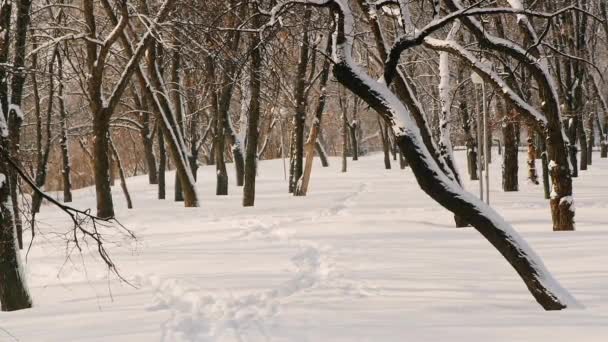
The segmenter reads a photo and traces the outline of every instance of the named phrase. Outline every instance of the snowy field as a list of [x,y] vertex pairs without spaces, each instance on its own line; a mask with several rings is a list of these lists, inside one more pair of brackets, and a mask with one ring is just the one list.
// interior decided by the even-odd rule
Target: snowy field
[[[332,341],[608,341],[608,161],[594,154],[594,165],[574,181],[577,231],[553,233],[547,201],[542,198],[542,187],[525,183],[525,154],[520,153],[520,192],[506,193],[500,191],[500,159],[495,153],[492,168],[492,205],[527,239],[559,281],[584,305],[586,309],[545,312],[538,306],[512,268],[473,228],[454,229],[452,215],[429,199],[418,187],[409,169],[383,170],[382,155],[367,156],[349,164],[349,173],[339,173],[339,159],[331,159],[331,167],[323,169],[316,161],[308,197],[294,198],[288,194],[281,160],[261,162],[255,208],[241,208],[241,190],[233,185],[233,172],[230,168],[230,197],[215,197],[215,167],[202,167],[198,174],[202,208],[187,209],[172,201],[172,172],[168,176],[168,201],[156,200],[156,187],[147,184],[146,175],[128,180],[135,208],[128,211],[117,183],[113,191],[119,220],[138,235],[135,243],[116,233],[107,238],[112,241],[111,254],[123,274],[135,287],[116,281],[95,258],[76,254],[66,261],[66,246],[60,235],[71,227],[64,214],[47,205],[41,210],[39,234],[28,257],[27,274],[36,308],[12,313],[0,313],[0,341]],[[95,206],[93,189],[77,190],[75,205],[82,208]],[[477,184],[467,182],[466,189],[478,194]],[[456,152],[461,168],[465,166],[462,152]]]

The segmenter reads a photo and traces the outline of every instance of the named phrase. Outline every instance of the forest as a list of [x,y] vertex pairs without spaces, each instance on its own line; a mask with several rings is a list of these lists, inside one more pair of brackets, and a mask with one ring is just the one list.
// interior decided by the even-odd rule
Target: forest
[[[400,308],[411,307],[433,316],[487,310],[517,329],[518,311],[541,326],[547,311],[575,312],[524,336],[531,341],[571,339],[583,323],[594,326],[584,341],[608,339],[608,270],[606,262],[608,187],[608,1],[593,0],[0,0],[0,341],[42,341],[32,323],[40,319],[50,341],[80,340],[147,341],[160,338],[164,341],[352,340],[445,340],[449,335],[438,335],[435,325],[406,332],[399,329]],[[454,340],[508,340],[509,329],[489,329],[497,322],[481,316],[488,330],[462,331]],[[99,318],[81,321],[79,328],[58,325],[53,311],[75,320],[96,306]],[[435,323],[465,327],[473,323],[450,316]],[[127,311],[140,330],[118,322]],[[442,291],[465,291],[471,298],[445,296]],[[402,302],[382,302],[399,288]],[[411,311],[405,314],[410,325],[424,320]],[[386,331],[373,328],[385,314]],[[106,337],[116,321],[116,338]],[[553,327],[571,328],[559,336]]]

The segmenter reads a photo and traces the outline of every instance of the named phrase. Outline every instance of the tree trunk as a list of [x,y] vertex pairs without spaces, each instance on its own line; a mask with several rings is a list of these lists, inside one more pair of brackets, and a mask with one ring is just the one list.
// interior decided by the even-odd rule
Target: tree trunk
[[114,143],[110,137],[109,141],[111,150],[117,165],[116,165],[118,169],[121,182],[121,187],[126,200],[128,209],[132,209],[133,206],[130,194],[127,187],[126,178],[122,162],[119,155]]
[[109,148],[109,121],[102,118],[106,115],[95,113],[93,123],[93,129],[94,137],[93,141],[94,171],[95,184],[97,203],[97,216],[101,218],[111,218],[115,216],[112,196],[111,191],[111,180],[110,178],[111,166],[109,162],[110,157]]
[[166,163],[167,159],[164,139],[164,135],[163,131],[159,128],[157,132],[158,145],[159,151],[158,179],[158,199],[166,199],[166,190],[165,179]]
[[502,170],[502,183],[503,191],[507,192],[514,191],[518,191],[518,140],[518,133],[517,123],[513,121],[513,118],[506,112],[503,119],[502,128],[504,146],[504,150]]
[[[0,160],[0,304],[2,311],[13,311],[32,307],[32,301],[27,288],[25,279],[21,278],[26,275],[22,268],[21,258],[18,248],[16,232],[16,228],[14,224],[12,207],[11,202],[10,178],[5,176],[10,172],[7,164],[5,152],[2,152],[2,156]],[[2,147],[4,151],[8,145],[8,141],[2,136]]]
[[[252,50],[251,51],[251,66],[249,81],[250,94],[249,113],[247,123],[246,140],[247,142],[244,170],[243,207],[254,206],[255,200],[255,187],[257,168],[259,127],[260,107],[262,67],[263,57],[262,59],[260,35],[254,34],[251,41]],[[262,20],[259,15],[255,15],[253,19],[253,24],[256,28],[262,26]],[[257,11],[257,5],[251,5],[251,8]]]
[[[305,148],[306,152],[304,171],[302,176],[298,183],[295,194],[297,196],[304,196],[307,194],[313,163],[315,147],[318,141],[318,136],[321,129],[321,124],[327,96],[326,88],[329,77],[330,67],[330,60],[326,58],[323,64],[319,83],[320,95],[315,110],[315,114]],[[355,147],[357,143],[356,138],[356,122],[353,122],[353,126],[351,130],[351,139]],[[328,37],[325,52],[327,56],[331,54],[332,41],[330,37]],[[353,153],[353,160],[356,160],[357,152]]]
[[379,133],[381,138],[383,150],[384,159],[384,163],[385,169],[391,169],[390,151],[390,148],[388,140],[388,133],[386,128],[381,119],[378,116],[377,121],[378,119]]
[[149,184],[153,185],[158,184],[158,176],[157,163],[153,147],[154,145],[153,130],[151,129],[150,114],[146,112],[140,113],[142,128],[140,132],[144,149],[144,153],[148,176],[148,180]]
[[214,138],[215,142],[215,151],[216,179],[216,195],[228,195],[228,175],[227,173],[224,155],[225,147],[224,122],[223,115],[218,111],[218,116],[216,122],[216,134]]
[[345,173],[346,171],[347,173],[347,165],[348,143],[348,119],[347,119],[345,110],[343,110],[342,119],[342,151],[341,158],[342,162],[341,167],[341,172]]
[[587,170],[589,150],[592,148],[588,146],[587,135],[584,126],[585,123],[583,119],[582,114],[579,118],[577,128],[579,139],[581,152],[580,161],[580,170]]
[[304,144],[304,135],[307,103],[306,102],[306,88],[307,84],[306,77],[306,73],[309,61],[309,54],[310,50],[309,43],[309,26],[311,14],[311,8],[307,6],[304,11],[303,18],[303,29],[299,53],[299,57],[295,79],[294,94],[294,100],[296,104],[293,121],[294,123],[293,160],[293,177],[290,182],[291,191],[295,194],[298,186],[297,182],[301,179],[303,172]]
[[568,137],[570,144],[568,151],[568,155],[570,160],[570,165],[572,166],[571,177],[578,177],[578,164],[577,157],[578,149],[576,145],[577,140],[578,136],[578,128],[579,122],[578,124],[579,119],[578,115],[574,115],[574,116],[567,120],[568,125],[566,126],[567,128]]
[[593,147],[595,147],[595,134],[594,125],[595,117],[596,113],[591,112],[587,121],[586,135],[587,137],[587,163],[588,165],[592,165],[593,160]]
[[58,89],[58,101],[60,116],[60,147],[62,158],[63,197],[63,201],[67,203],[72,202],[72,194],[71,165],[69,149],[67,111],[65,107],[64,95],[63,72],[63,60],[60,52],[57,57],[59,82]]
[[321,136],[319,133],[319,137],[315,143],[315,149],[320,159],[322,166],[323,167],[327,167],[329,166],[328,157],[325,148],[324,149],[322,142],[321,144],[320,137]]
[[537,185],[539,184],[535,161],[536,157],[536,149],[534,143],[535,132],[529,126],[528,130],[528,134],[527,143],[528,147],[527,156],[528,176],[528,180],[533,184]]

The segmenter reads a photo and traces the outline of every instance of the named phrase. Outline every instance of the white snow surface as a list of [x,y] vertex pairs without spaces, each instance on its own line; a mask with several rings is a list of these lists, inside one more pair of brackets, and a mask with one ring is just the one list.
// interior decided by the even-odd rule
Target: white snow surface
[[[408,341],[605,341],[608,337],[608,224],[608,183],[597,180],[608,178],[608,160],[596,157],[590,169],[574,180],[577,232],[552,232],[548,203],[542,197],[542,187],[526,183],[525,153],[520,153],[520,192],[500,192],[500,162],[492,163],[491,195],[494,207],[527,240],[561,284],[584,305],[584,309],[544,312],[506,261],[473,228],[453,229],[453,216],[419,190],[411,170],[385,170],[380,153],[350,163],[348,173],[339,173],[339,159],[330,160],[332,167],[322,168],[316,160],[308,197],[289,196],[280,160],[260,161],[255,208],[241,208],[241,190],[235,186],[233,164],[229,164],[230,196],[215,197],[215,167],[201,167],[198,174],[201,208],[183,208],[182,203],[156,200],[156,187],[147,184],[147,175],[128,179],[135,209],[128,210],[119,190],[114,191],[117,215],[122,223],[137,234],[137,243],[116,234],[107,236],[110,252],[123,275],[138,288],[107,279],[108,273],[96,259],[94,249],[65,262],[65,243],[54,233],[67,231],[71,224],[61,212],[46,204],[39,215],[40,230],[27,260],[26,274],[36,308],[10,313],[0,312],[0,341]],[[74,191],[75,206],[86,208],[95,206],[93,187]],[[465,151],[454,151],[459,165],[465,165]],[[171,198],[173,175],[167,175],[167,198]],[[464,180],[466,188],[476,194],[477,183]]]

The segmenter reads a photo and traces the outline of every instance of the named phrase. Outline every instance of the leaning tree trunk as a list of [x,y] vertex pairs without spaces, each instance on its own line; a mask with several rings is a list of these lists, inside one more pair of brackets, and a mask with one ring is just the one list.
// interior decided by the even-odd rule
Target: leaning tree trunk
[[[411,114],[385,84],[377,82],[354,64],[352,56],[353,34],[345,29],[351,30],[354,19],[349,6],[341,1],[335,0],[330,2],[336,14],[336,42],[333,53],[334,63],[333,72],[338,82],[345,86],[362,99],[391,125],[399,146],[405,155],[422,190],[444,207],[463,218],[479,231],[505,258],[518,273],[538,303],[547,310],[558,310],[577,305],[576,301],[559,284],[545,268],[541,260],[509,224],[501,218],[499,214],[464,189],[441,169],[427,148],[415,126],[415,121]],[[389,84],[390,78],[385,78]]]
[[125,197],[128,209],[132,209],[133,206],[130,194],[127,185],[126,181],[126,177],[120,156],[112,139],[110,138],[109,140],[112,153],[116,162],[119,173],[121,184],[121,188]]
[[[304,171],[302,177],[298,183],[295,193],[298,196],[304,196],[307,194],[313,163],[315,147],[318,141],[318,136],[321,129],[321,124],[327,97],[326,87],[329,79],[330,66],[330,61],[327,57],[323,64],[319,84],[320,94],[315,111],[314,119],[309,134],[305,148],[306,152]],[[330,55],[332,41],[330,37],[328,37],[325,51],[326,55]],[[353,144],[357,145],[356,138],[356,132],[352,138]],[[353,160],[356,160],[357,151],[353,156]],[[352,129],[351,134],[354,130],[356,129]]]
[[321,139],[321,135],[319,131],[319,137],[315,143],[315,150],[320,159],[322,167],[328,167],[329,163],[327,153],[322,142],[320,141]]

